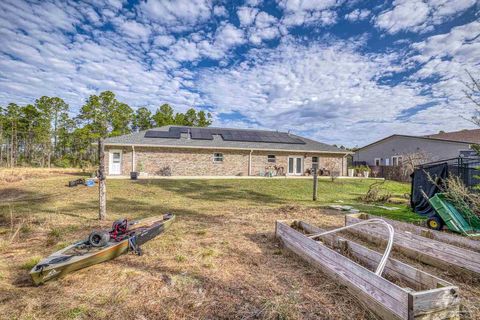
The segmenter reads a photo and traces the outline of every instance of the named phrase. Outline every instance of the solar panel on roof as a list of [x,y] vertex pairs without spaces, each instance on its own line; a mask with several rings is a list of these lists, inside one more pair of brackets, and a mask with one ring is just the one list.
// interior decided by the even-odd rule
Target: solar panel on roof
[[290,136],[288,133],[280,132],[252,131],[244,130],[226,129],[204,128],[173,127],[170,127],[169,131],[149,130],[145,133],[145,138],[169,138],[178,139],[181,137],[181,133],[191,133],[191,138],[199,140],[213,140],[213,134],[220,135],[224,141],[249,142],[279,143],[290,144],[305,144],[305,142],[298,138]]
[[146,138],[170,138],[170,134],[169,132],[153,130],[150,130],[146,132],[144,136]]

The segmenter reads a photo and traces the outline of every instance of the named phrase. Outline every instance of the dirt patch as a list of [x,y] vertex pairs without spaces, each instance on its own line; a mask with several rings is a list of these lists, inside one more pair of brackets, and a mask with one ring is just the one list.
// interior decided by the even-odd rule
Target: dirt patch
[[0,183],[13,183],[28,180],[49,177],[61,175],[81,176],[85,174],[79,169],[73,169],[69,168],[65,169],[61,168],[18,168],[10,169],[0,168]]

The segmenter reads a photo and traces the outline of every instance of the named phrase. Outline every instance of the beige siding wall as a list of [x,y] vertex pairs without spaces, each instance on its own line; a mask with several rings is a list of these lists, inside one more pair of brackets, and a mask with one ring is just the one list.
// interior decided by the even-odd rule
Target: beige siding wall
[[[222,150],[200,149],[158,148],[136,147],[135,152],[136,171],[140,171],[140,167],[143,166],[143,171],[151,175],[162,175],[162,171],[169,167],[173,176],[245,176],[249,175],[249,163],[250,151],[246,150]],[[251,158],[251,175],[257,175],[267,171],[274,166],[282,167],[286,174],[288,169],[288,156],[297,156],[303,158],[304,170],[312,167],[312,156],[319,156],[319,168],[323,168],[332,171],[337,172],[341,175],[346,175],[346,161],[342,155],[335,155],[277,152],[257,151],[253,151]],[[128,175],[132,170],[132,147],[106,147],[106,164],[107,174],[109,174],[109,161],[110,159],[109,150],[122,150],[122,175]],[[213,155],[216,151],[223,154],[223,162],[219,163],[213,161]],[[275,163],[268,162],[268,155],[275,155],[276,159]]]

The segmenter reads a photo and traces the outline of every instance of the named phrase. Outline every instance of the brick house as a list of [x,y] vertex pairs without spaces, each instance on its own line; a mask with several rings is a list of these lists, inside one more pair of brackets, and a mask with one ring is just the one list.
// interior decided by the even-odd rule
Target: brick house
[[133,171],[141,172],[150,176],[161,176],[165,175],[180,176],[255,176],[268,174],[294,176],[305,175],[312,166],[317,168],[324,174],[346,175],[347,156],[350,152],[320,142],[284,132],[240,129],[208,128],[166,126],[158,128],[106,139],[105,144],[106,156],[105,156],[107,175],[112,176],[127,176]]

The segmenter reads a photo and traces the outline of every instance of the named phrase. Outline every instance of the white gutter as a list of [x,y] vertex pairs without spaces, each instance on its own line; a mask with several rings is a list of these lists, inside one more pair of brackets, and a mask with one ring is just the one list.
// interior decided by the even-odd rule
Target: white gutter
[[[330,151],[308,150],[299,150],[277,149],[253,148],[228,147],[220,147],[188,146],[166,145],[138,144],[135,144],[135,146],[140,147],[168,148],[191,149],[200,149],[223,150],[245,150],[249,151],[253,150],[260,151],[292,152],[309,153],[332,154],[344,154],[342,155],[354,154],[354,152],[346,151]],[[132,144],[112,143],[105,143],[105,146],[132,146]]]
[[135,147],[134,145],[130,146],[132,147],[132,172],[135,172],[136,162],[136,158]]
[[342,174],[340,175],[345,176],[344,170],[345,164],[344,166],[344,161],[345,161],[347,156],[349,155],[347,154],[345,154],[342,158]]

